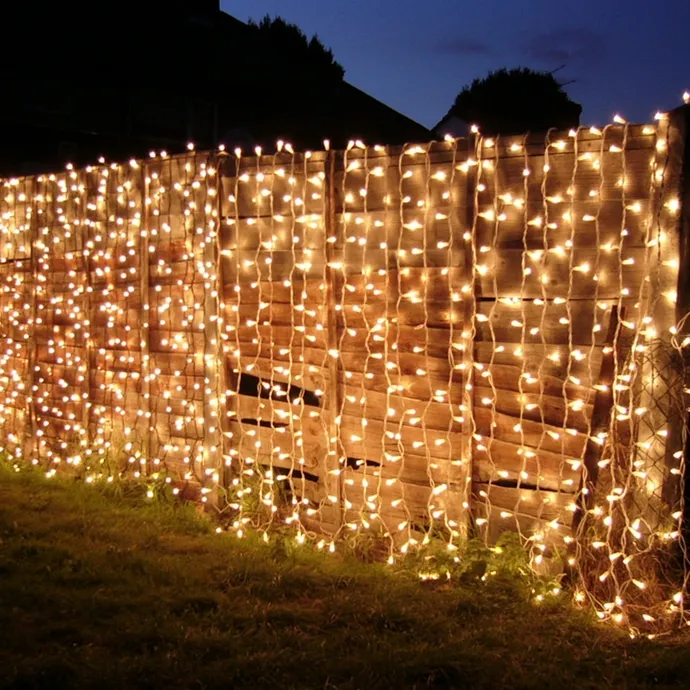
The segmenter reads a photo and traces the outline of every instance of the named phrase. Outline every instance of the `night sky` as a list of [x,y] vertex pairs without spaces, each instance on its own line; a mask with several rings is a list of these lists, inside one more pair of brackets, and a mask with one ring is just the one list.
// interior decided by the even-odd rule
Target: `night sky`
[[583,104],[582,124],[606,124],[617,113],[634,122],[648,122],[658,109],[667,110],[681,104],[683,91],[690,88],[690,0],[497,0],[222,0],[222,9],[242,20],[277,14],[298,25],[310,36],[316,32],[346,70],[346,80],[430,128],[445,115],[461,87],[494,68],[522,66],[549,70],[566,65],[557,75],[562,82],[575,80],[565,88],[573,100]]

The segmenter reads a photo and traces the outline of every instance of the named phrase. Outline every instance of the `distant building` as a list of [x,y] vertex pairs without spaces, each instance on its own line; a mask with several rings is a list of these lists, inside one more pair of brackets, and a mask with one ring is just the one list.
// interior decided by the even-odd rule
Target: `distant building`
[[190,140],[200,148],[262,145],[269,151],[278,137],[292,142],[296,149],[318,148],[327,137],[334,147],[344,147],[349,139],[360,139],[370,144],[396,144],[433,138],[429,130],[343,80],[324,80],[307,69],[291,70],[289,60],[267,65],[255,33],[249,26],[220,10],[219,0],[123,0],[107,5],[68,0],[50,3],[12,2],[9,8],[3,7],[3,24],[8,37],[0,70],[4,96],[0,116],[0,175],[28,174],[62,167],[68,161],[78,164],[94,162],[102,155],[111,160],[145,156],[149,150],[181,151]]

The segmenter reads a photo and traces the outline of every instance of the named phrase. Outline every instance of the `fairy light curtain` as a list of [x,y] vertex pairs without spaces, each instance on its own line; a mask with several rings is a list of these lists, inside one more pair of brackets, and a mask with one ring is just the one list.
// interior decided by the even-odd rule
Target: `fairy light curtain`
[[682,433],[669,400],[682,400],[683,373],[672,366],[678,260],[679,168],[670,152],[668,118],[652,126],[614,125],[538,136],[447,141],[393,148],[351,143],[346,150],[297,153],[281,141],[275,154],[218,151],[94,166],[83,170],[4,182],[0,255],[2,330],[0,424],[6,452],[56,471],[65,467],[94,482],[124,471],[147,478],[166,477],[176,489],[221,508],[235,534],[289,525],[300,542],[314,536],[320,548],[334,550],[342,537],[375,536],[389,562],[438,539],[458,558],[467,534],[478,533],[492,544],[505,529],[521,533],[537,567],[547,567],[561,554],[602,616],[637,626],[683,610],[679,586],[648,577],[659,545],[679,538]]

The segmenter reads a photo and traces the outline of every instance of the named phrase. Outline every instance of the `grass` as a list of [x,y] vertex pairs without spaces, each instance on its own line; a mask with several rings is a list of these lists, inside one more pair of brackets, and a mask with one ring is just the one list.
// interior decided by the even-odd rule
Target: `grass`
[[271,546],[212,533],[214,528],[188,507],[148,504],[82,486],[0,469],[0,688],[167,688],[322,688],[326,689],[429,688],[597,688],[687,687],[690,676],[690,649],[687,636],[638,641],[573,611],[566,603],[537,606],[508,581],[471,585],[423,584],[410,575],[277,543]]

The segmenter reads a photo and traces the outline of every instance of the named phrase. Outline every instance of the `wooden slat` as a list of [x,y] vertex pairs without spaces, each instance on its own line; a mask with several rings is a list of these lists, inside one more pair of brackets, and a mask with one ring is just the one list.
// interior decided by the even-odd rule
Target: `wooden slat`
[[573,495],[569,493],[562,493],[550,491],[541,491],[529,489],[509,488],[493,485],[473,484],[473,495],[490,505],[493,510],[502,511],[515,515],[537,518],[546,522],[556,520],[564,524],[569,524],[572,518],[572,511],[568,508],[573,506]]
[[436,510],[444,512],[436,518],[442,525],[446,518],[459,524],[465,512],[462,495],[458,492],[441,486],[435,491],[429,486],[422,486],[401,481],[379,480],[375,477],[366,477],[361,474],[346,470],[344,482],[344,495],[347,510],[353,518],[358,512],[370,517],[372,513],[379,514],[390,531],[396,530],[401,521],[413,521],[420,525],[426,525],[430,523]]
[[[477,339],[484,342],[521,342],[524,323],[525,337],[524,342],[531,344],[566,345],[570,343],[579,346],[601,345],[605,338],[605,330],[610,309],[615,303],[611,301],[586,301],[571,301],[568,308],[565,304],[556,304],[550,301],[546,304],[538,304],[533,301],[525,301],[514,304],[490,301],[477,303],[477,313],[482,316],[476,320]],[[639,313],[635,306],[635,300],[627,299],[622,301],[627,310],[629,320],[635,322],[639,317]],[[624,339],[632,336],[632,332],[624,329],[621,335]],[[530,333],[532,328],[540,329],[535,334]],[[568,323],[561,323],[559,319],[566,319]],[[599,331],[593,332],[595,326],[599,327]]]
[[263,426],[259,426],[256,421],[247,417],[241,419],[234,415],[228,418],[228,429],[225,433],[234,463],[240,462],[246,467],[257,465],[267,468],[278,468],[282,472],[296,470],[309,472],[313,476],[323,478],[323,445],[326,439],[322,424],[314,420],[293,420],[288,424],[282,419],[271,422],[266,416],[262,417]]
[[542,422],[554,426],[561,426],[567,419],[567,426],[585,432],[587,431],[592,408],[591,403],[585,404],[582,408],[566,401],[561,397],[539,395],[538,386],[525,386],[526,389],[533,388],[532,392],[519,393],[476,385],[473,390],[475,407],[484,407],[511,416],[518,421],[520,418],[537,422]]
[[[504,342],[498,341],[495,344],[491,342],[475,342],[474,347],[476,361],[486,369],[490,368],[497,386],[509,390],[519,390],[518,383],[523,371],[544,380],[545,389],[557,394],[559,383],[565,381],[566,389],[583,394],[596,383],[594,379],[601,361],[602,352],[601,346],[563,345],[553,344]],[[581,382],[578,384],[569,379],[570,375]]]
[[536,449],[496,439],[479,442],[475,440],[473,451],[473,477],[475,481],[483,483],[494,482],[519,482],[523,485],[567,492],[575,492],[580,478],[582,462],[580,458],[572,458],[556,452],[547,451],[542,448]]
[[401,456],[408,450],[418,455],[425,455],[430,459],[442,459],[461,460],[462,447],[460,435],[431,429],[424,430],[420,427],[394,424],[385,424],[377,420],[367,420],[363,427],[361,417],[344,414],[341,420],[340,427],[341,433],[339,441],[348,457],[373,460],[382,462],[386,454]]
[[424,404],[412,398],[408,398],[396,392],[388,394],[350,385],[346,382],[343,388],[343,398],[342,413],[354,417],[362,415],[368,420],[386,421],[389,426],[403,424],[407,426],[417,426],[428,429],[459,432],[462,427],[458,418],[462,413],[457,405],[453,408],[447,404],[427,400]]
[[586,440],[586,434],[580,433],[573,429],[552,426],[529,420],[520,421],[514,417],[500,413],[493,413],[490,409],[481,407],[474,410],[474,418],[476,425],[476,433],[487,439],[491,437],[511,443],[536,449],[542,449],[557,453],[564,453],[570,457],[580,457]]

